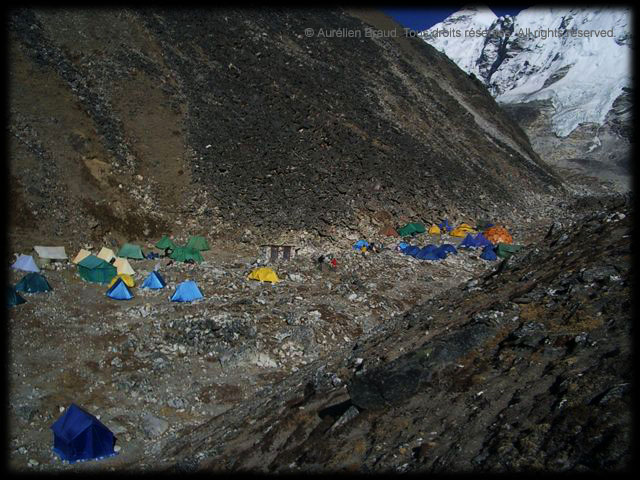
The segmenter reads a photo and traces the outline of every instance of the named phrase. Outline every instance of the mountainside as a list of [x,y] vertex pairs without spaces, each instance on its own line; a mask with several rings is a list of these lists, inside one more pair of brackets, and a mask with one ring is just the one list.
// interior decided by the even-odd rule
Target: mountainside
[[628,161],[631,138],[631,18],[629,8],[555,8],[533,7],[523,10],[516,16],[498,17],[485,7],[468,7],[457,12],[423,33],[423,39],[445,53],[463,70],[481,80],[500,104],[504,104],[529,134],[534,148],[545,161],[564,167],[571,166],[627,186],[630,174]]
[[331,38],[305,35],[305,29],[343,28],[361,31],[368,25],[354,15],[369,15],[368,21],[392,28],[397,27],[384,15],[324,10],[17,10],[9,16],[9,135],[12,241],[18,245],[57,238],[75,245],[93,241],[141,240],[179,231],[237,238],[245,231],[274,238],[294,234],[333,235],[367,218],[432,221],[443,215],[462,219],[482,215],[521,215],[542,198],[559,192],[560,182],[534,153],[524,133],[498,108],[490,95],[424,42],[409,38]]

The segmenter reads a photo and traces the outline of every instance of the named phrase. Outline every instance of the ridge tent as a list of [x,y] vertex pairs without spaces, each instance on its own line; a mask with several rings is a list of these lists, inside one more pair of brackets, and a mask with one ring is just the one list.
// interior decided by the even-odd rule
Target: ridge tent
[[522,245],[498,243],[496,247],[496,253],[498,257],[504,258],[508,258],[522,249]]
[[459,237],[463,237],[468,234],[471,233],[477,233],[472,227],[465,223],[462,223],[462,224],[451,231],[450,235],[452,236]]
[[276,273],[273,269],[266,267],[262,267],[253,270],[248,276],[248,279],[257,280],[263,282],[270,282],[273,284],[278,283],[280,280]]
[[26,300],[23,298],[17,293],[15,288],[11,286],[7,286],[7,307],[10,307],[21,304],[26,303]]
[[134,287],[135,285],[135,281],[131,275],[125,274],[117,274],[111,281],[109,284],[109,287],[113,286],[118,280],[122,280],[128,287]]
[[116,281],[110,287],[106,292],[106,296],[118,300],[129,300],[133,298],[133,295],[126,284],[122,277],[115,277]]
[[166,235],[165,235],[154,245],[159,249],[164,250],[168,248],[172,249],[172,250],[176,248],[178,246]]
[[203,258],[198,250],[192,249],[187,247],[183,247],[177,246],[172,252],[169,257],[174,260],[179,261],[185,262],[189,260],[193,260],[194,262],[201,263],[203,260]]
[[397,230],[398,234],[402,237],[411,236],[417,234],[425,233],[426,230],[423,224],[419,223],[409,223],[402,228]]
[[494,250],[494,246],[485,246],[481,255],[480,256],[481,259],[489,261],[493,261],[497,260],[497,256]]
[[117,273],[120,274],[134,275],[135,272],[126,258],[117,257],[113,264],[117,269]]
[[82,279],[90,282],[108,284],[117,273],[117,269],[111,264],[93,255],[89,255],[80,262],[78,264],[78,272]]
[[369,249],[370,245],[367,241],[363,240],[359,240],[353,245],[352,249],[360,251],[362,247]]
[[491,242],[481,233],[478,233],[474,238],[475,246],[480,247],[493,246]]
[[472,234],[468,233],[462,241],[458,246],[458,248],[476,248],[476,243],[474,238]]
[[97,258],[101,259],[109,263],[114,259],[116,258],[115,253],[111,249],[104,247],[102,247],[102,248],[99,253],[98,252]]
[[203,298],[203,296],[197,285],[195,281],[184,281],[177,286],[175,291],[169,300],[177,302],[189,302],[197,300]]
[[77,264],[82,260],[88,256],[92,254],[91,253],[90,251],[84,249],[80,249],[80,250],[77,255],[76,255],[72,261],[75,264]]
[[144,281],[140,288],[160,289],[165,287],[166,283],[163,278],[158,272],[154,270],[147,277]]
[[433,225],[429,228],[428,233],[431,235],[437,235],[441,234],[441,230],[437,225]]
[[188,241],[186,245],[187,248],[191,248],[200,251],[205,251],[210,249],[210,248],[205,237],[199,236],[191,236]]
[[32,272],[27,274],[16,284],[15,289],[16,291],[20,291],[28,293],[38,293],[45,292],[53,290],[52,289],[45,277],[38,273]]
[[38,246],[34,246],[34,250],[35,250],[38,257],[44,263],[48,263],[53,260],[68,260],[64,247]]
[[54,434],[53,451],[63,460],[73,463],[77,461],[99,459],[117,454],[114,450],[115,438],[112,432],[94,416],[72,403],[60,417],[50,427]]
[[28,272],[40,272],[40,270],[36,264],[32,256],[26,255],[21,254],[17,259],[11,266],[13,269],[20,270]]
[[143,254],[140,246],[133,244],[125,243],[118,252],[118,257],[136,259],[145,259]]
[[513,241],[512,237],[506,229],[506,228],[499,226],[491,227],[484,232],[484,236],[493,244],[503,243],[512,245]]

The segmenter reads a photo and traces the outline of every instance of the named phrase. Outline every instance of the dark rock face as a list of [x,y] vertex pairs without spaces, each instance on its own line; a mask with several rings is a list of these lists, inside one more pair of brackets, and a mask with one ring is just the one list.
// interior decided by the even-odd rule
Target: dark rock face
[[[390,320],[327,363],[312,365],[257,395],[252,403],[238,407],[184,435],[163,453],[170,470],[192,460],[195,469],[258,470],[272,472],[305,471],[345,471],[443,472],[448,471],[501,472],[537,469],[548,471],[624,471],[631,468],[631,369],[630,229],[632,220],[629,205],[604,203],[597,213],[579,219],[575,224],[554,229],[545,239],[520,251],[499,274],[480,280],[473,289],[461,287],[413,309],[402,318]],[[341,382],[315,381],[333,371]],[[527,294],[530,302],[514,302]]]
[[[9,17],[11,52],[11,179],[27,211],[49,208],[59,212],[58,228],[83,229],[82,215],[93,218],[106,208],[114,219],[138,211],[141,215],[127,223],[140,226],[139,238],[162,229],[181,216],[224,224],[226,232],[249,225],[265,231],[294,229],[324,232],[327,227],[350,226],[361,212],[401,214],[409,204],[417,221],[446,210],[473,214],[492,209],[491,197],[522,205],[560,183],[534,154],[524,133],[513,125],[487,93],[433,49],[416,38],[342,38],[305,35],[305,29],[345,29],[362,32],[376,22],[390,22],[383,15],[368,14],[366,22],[345,11],[260,9],[224,10],[45,10],[17,9]],[[132,235],[114,221],[99,225],[94,236],[99,238],[110,230]],[[81,171],[74,183],[56,171]],[[31,108],[33,98],[47,98],[38,111]],[[63,214],[74,205],[81,205],[74,217]],[[39,172],[46,165],[48,175],[33,176],[34,164]],[[52,122],[41,122],[42,114],[51,115]],[[52,229],[43,218],[41,229]]]

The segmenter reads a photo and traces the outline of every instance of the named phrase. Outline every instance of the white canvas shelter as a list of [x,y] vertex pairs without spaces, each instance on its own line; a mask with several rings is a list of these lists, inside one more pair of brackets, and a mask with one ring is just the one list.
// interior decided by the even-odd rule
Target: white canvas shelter
[[41,259],[60,260],[64,260],[68,259],[64,247],[40,246],[33,246],[37,254]]
[[91,252],[85,249],[81,249],[72,261],[75,264],[77,264],[85,258],[90,255],[91,255]]
[[103,247],[98,254],[97,257],[110,263],[112,259],[116,258],[116,256],[113,251],[114,250],[108,249],[110,248]]
[[117,274],[121,274],[134,275],[135,272],[126,258],[117,257],[113,265],[117,268]]

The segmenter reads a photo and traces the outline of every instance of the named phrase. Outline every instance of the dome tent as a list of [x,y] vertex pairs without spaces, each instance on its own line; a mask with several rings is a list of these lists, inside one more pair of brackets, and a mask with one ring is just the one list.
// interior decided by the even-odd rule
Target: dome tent
[[273,269],[265,267],[261,267],[253,270],[248,276],[248,279],[257,280],[263,282],[270,282],[273,284],[280,282],[280,280],[276,273]]
[[36,264],[32,256],[26,255],[21,254],[17,259],[12,265],[11,267],[16,270],[20,270],[28,272],[40,272],[40,270]]
[[117,256],[122,258],[139,259],[144,259],[144,256],[140,246],[134,244],[126,243],[119,249]]
[[171,297],[171,301],[178,302],[189,302],[204,298],[195,281],[184,281],[177,286],[175,292]]
[[19,295],[16,291],[14,287],[10,286],[8,286],[6,291],[7,293],[7,307],[10,307],[21,304],[26,303],[26,300]]
[[207,241],[205,237],[199,236],[191,236],[188,241],[186,245],[187,248],[191,248],[200,251],[205,251],[210,249]]
[[424,225],[420,223],[409,223],[401,228],[397,230],[398,233],[401,237],[412,236],[416,234],[420,234],[426,232]]
[[164,250],[168,248],[173,250],[178,246],[166,235],[164,235],[155,245],[155,247]]
[[481,259],[489,261],[493,261],[497,260],[497,256],[496,254],[493,246],[485,246],[481,255],[480,256]]
[[60,417],[50,427],[53,432],[53,450],[61,459],[74,463],[78,461],[99,459],[115,455],[114,447],[115,443],[115,437],[111,431],[94,416],[72,403]]
[[165,287],[166,283],[162,276],[158,272],[154,270],[147,277],[144,281],[140,288],[160,289]]
[[504,227],[499,226],[495,226],[488,229],[484,232],[484,236],[494,245],[499,243],[512,244],[513,242],[512,236],[509,233]]
[[476,242],[472,234],[468,233],[462,241],[458,246],[458,248],[476,248]]
[[31,272],[27,274],[16,284],[15,289],[16,291],[30,293],[38,293],[45,292],[53,290],[52,289],[45,277],[38,273]]
[[172,252],[169,257],[174,260],[179,261],[186,262],[190,260],[199,263],[203,262],[204,260],[202,256],[198,250],[193,249],[186,247],[176,247]]
[[107,290],[106,295],[110,298],[117,300],[129,300],[135,298],[121,277],[114,277],[118,280]]

